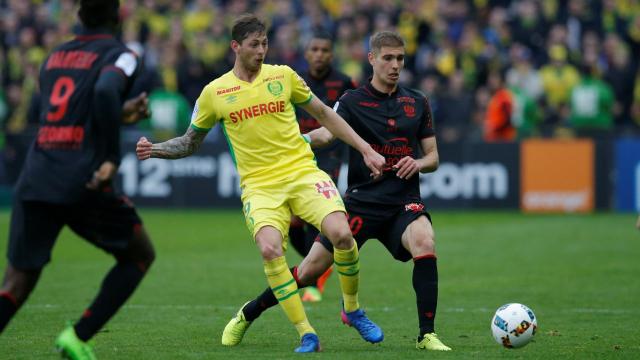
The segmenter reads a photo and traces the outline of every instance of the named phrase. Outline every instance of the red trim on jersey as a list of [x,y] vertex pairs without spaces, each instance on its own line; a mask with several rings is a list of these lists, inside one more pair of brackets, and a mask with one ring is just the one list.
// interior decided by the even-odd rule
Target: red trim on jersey
[[17,307],[18,305],[17,300],[14,295],[7,291],[3,292],[0,292],[0,297],[6,298],[7,299],[11,302]]
[[84,41],[90,41],[94,40],[103,39],[113,38],[113,35],[109,34],[93,34],[91,35],[79,35],[75,37],[75,40]]
[[426,253],[428,254],[421,255],[413,258],[413,260],[414,262],[418,260],[423,259],[430,258],[437,259],[436,255],[433,253]]
[[91,310],[89,309],[87,309],[83,312],[82,317],[83,318],[87,318],[91,316],[92,314]]

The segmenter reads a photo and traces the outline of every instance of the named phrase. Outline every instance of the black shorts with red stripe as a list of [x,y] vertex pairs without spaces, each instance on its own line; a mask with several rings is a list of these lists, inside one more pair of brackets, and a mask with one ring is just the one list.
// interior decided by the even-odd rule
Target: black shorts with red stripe
[[68,204],[59,204],[46,202],[25,200],[16,197],[12,211],[8,251],[8,258],[11,265],[20,270],[40,269],[50,261],[52,248],[62,228],[66,225],[79,236],[107,252],[115,255],[126,250],[135,233],[141,226],[142,222],[131,202],[126,197],[115,192],[110,187],[100,191],[88,191],[80,202]]
[[[363,246],[368,239],[376,239],[382,243],[395,259],[404,262],[412,259],[412,256],[408,250],[403,247],[401,239],[403,234],[410,223],[424,214],[431,223],[431,216],[426,210],[424,204],[420,201],[415,201],[400,205],[388,205],[376,203],[368,203],[347,198],[345,204],[348,215],[349,224],[353,235],[359,248]],[[318,239],[327,250],[333,252],[333,247],[329,239],[322,234]]]

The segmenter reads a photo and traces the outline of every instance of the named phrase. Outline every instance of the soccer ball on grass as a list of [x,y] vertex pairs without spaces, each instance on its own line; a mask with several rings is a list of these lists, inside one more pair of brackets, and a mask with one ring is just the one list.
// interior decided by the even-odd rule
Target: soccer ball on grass
[[507,348],[517,348],[522,347],[531,341],[537,330],[537,319],[531,309],[524,305],[517,303],[509,303],[498,308],[491,322],[491,328],[494,339],[500,344]]

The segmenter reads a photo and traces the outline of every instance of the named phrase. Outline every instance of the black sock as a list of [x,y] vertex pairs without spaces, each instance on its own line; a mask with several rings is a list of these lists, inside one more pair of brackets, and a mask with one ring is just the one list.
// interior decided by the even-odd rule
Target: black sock
[[13,316],[17,311],[18,307],[15,298],[11,294],[7,292],[2,292],[4,293],[0,293],[0,333],[2,332]]
[[413,279],[413,286],[416,293],[417,307],[420,331],[420,336],[425,334],[434,332],[434,324],[436,313],[438,293],[438,279],[436,259],[435,255],[428,255],[424,257],[419,257],[414,259]]
[[145,272],[137,264],[130,262],[118,262],[104,278],[100,291],[90,306],[85,312],[80,320],[75,324],[74,328],[78,338],[84,341],[88,340],[111,318],[130,296],[134,291],[144,276]]
[[[278,305],[278,301],[273,293],[272,289],[268,286],[259,296],[245,305],[242,310],[246,320],[249,321],[253,321],[259,317],[264,311],[271,307]],[[297,266],[290,269],[297,284],[300,289],[308,285],[302,285],[298,279],[297,274]]]
[[291,224],[289,231],[289,242],[300,255],[304,257],[308,254],[308,251],[305,239],[306,235],[304,222],[300,221],[299,220],[299,224]]

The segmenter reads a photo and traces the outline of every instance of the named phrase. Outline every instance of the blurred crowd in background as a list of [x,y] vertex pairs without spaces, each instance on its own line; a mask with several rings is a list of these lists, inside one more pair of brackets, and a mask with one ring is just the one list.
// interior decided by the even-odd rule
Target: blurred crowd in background
[[[230,50],[230,25],[236,15],[252,11],[269,22],[269,51],[266,63],[288,64],[299,72],[305,71],[304,46],[316,29],[323,29],[334,35],[334,66],[360,83],[366,82],[372,71],[367,59],[369,35],[379,30],[396,29],[406,40],[407,60],[400,80],[406,85],[422,90],[430,99],[440,141],[513,141],[527,137],[589,137],[636,136],[640,133],[640,0],[517,0],[329,0],[307,1],[279,0],[121,0],[122,40],[143,59],[145,69],[131,95],[145,91],[151,96],[152,118],[137,125],[137,130],[149,132],[157,141],[181,134],[189,124],[190,110],[204,85],[232,68],[233,56]],[[37,74],[44,57],[58,44],[71,38],[77,25],[74,0],[0,0],[0,119],[6,158],[20,164],[13,153],[26,135],[33,134],[38,112]]]

